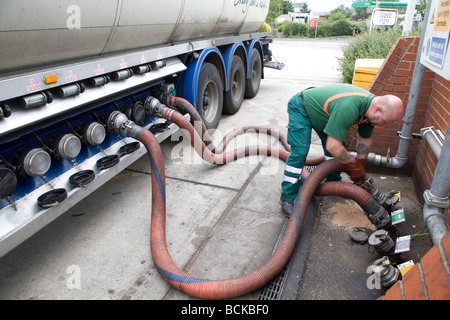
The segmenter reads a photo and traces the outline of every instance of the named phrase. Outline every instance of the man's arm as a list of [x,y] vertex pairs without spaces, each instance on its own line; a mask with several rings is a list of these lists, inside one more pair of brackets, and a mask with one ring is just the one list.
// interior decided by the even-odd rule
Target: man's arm
[[[347,170],[346,170],[350,177],[352,181],[359,182],[365,178],[365,170],[363,166],[356,158],[352,157],[345,147],[341,142],[334,138],[330,136],[328,136],[326,145],[326,149],[332,154],[336,161],[346,165]],[[361,139],[360,143],[361,145],[361,149],[365,149],[366,143],[365,145]]]
[[372,143],[372,137],[368,138],[363,138],[357,133],[356,132],[357,138],[356,148],[357,158],[360,159],[366,159],[371,147]]
[[356,151],[357,155],[357,159],[364,169],[367,167],[367,157],[371,147],[372,143],[372,138],[364,138],[360,137],[358,133],[356,133],[357,135]]
[[327,151],[339,162],[343,164],[347,164],[348,163],[352,160],[352,158],[350,154],[342,143],[336,139],[330,136],[327,137],[326,147]]

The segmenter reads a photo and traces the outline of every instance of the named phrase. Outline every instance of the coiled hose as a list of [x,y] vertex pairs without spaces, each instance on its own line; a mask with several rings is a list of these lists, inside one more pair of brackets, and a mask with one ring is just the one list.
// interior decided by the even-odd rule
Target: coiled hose
[[[256,133],[264,133],[277,138],[287,151],[290,151],[290,145],[288,144],[286,135],[277,129],[257,126],[248,126],[236,129],[224,136],[220,145],[216,147],[213,143],[209,132],[197,111],[187,100],[179,97],[171,96],[167,99],[167,104],[175,107],[189,114],[194,122],[194,128],[203,139],[208,149],[215,153],[221,153],[225,150],[228,143],[230,141],[237,136],[242,134],[251,132]],[[323,156],[321,161],[323,161]]]
[[[152,203],[151,226],[151,251],[154,262],[159,273],[173,287],[191,296],[206,299],[229,299],[247,294],[260,288],[277,276],[286,264],[293,252],[298,237],[300,233],[308,206],[312,197],[324,178],[334,171],[344,171],[343,166],[334,160],[322,162],[308,177],[305,181],[288,222],[283,236],[273,253],[262,266],[240,277],[222,280],[212,280],[193,277],[176,266],[168,252],[165,233],[166,197],[164,163],[161,148],[155,137],[147,130],[142,129],[135,137],[144,144],[148,152],[152,173]],[[288,151],[268,146],[247,146],[220,154],[216,154],[209,150],[189,121],[179,113],[174,110],[168,108],[162,113],[166,119],[175,123],[186,132],[191,144],[199,155],[206,161],[216,164],[223,164],[250,155],[262,154],[271,156],[275,155],[285,161],[288,155]],[[353,198],[358,194],[363,194],[358,201],[363,203],[369,194],[364,190],[349,183],[345,189],[350,191],[344,192],[346,196]],[[341,183],[330,184],[328,188],[323,186],[319,189],[325,194],[342,190]]]

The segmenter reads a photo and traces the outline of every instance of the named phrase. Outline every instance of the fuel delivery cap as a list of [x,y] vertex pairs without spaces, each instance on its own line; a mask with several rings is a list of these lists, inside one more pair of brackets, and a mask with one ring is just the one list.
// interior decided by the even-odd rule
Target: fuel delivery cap
[[18,166],[18,172],[23,176],[41,176],[45,174],[49,169],[51,165],[51,160],[50,156],[46,151],[41,148],[25,148],[16,150],[11,159],[11,162],[17,166]]
[[78,137],[74,135],[69,133],[70,134],[59,134],[52,136],[49,140],[49,144],[55,151],[58,156],[65,159],[72,159],[76,157],[80,153],[81,147],[81,142]]

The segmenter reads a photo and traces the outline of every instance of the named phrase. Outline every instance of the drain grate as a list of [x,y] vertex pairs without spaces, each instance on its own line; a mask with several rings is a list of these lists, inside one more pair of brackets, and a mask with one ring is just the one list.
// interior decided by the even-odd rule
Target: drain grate
[[[281,271],[277,277],[271,282],[264,287],[259,294],[257,300],[280,300],[284,286],[287,279],[291,261],[289,260],[285,267]],[[287,218],[282,228],[282,231],[279,236],[276,243],[275,249],[281,239],[286,227],[288,219]],[[311,173],[313,171],[318,167],[316,166],[306,166],[307,171]]]
[[[282,292],[287,277],[290,264],[290,259],[286,265],[275,278],[262,289],[258,296],[257,300],[280,300]],[[281,240],[286,228],[289,219],[285,219],[282,229],[279,235],[274,248],[276,248]]]
[[287,271],[289,263],[282,270],[278,276],[270,283],[265,286],[259,294],[257,301],[258,300],[280,300],[282,292],[286,279],[287,275]]

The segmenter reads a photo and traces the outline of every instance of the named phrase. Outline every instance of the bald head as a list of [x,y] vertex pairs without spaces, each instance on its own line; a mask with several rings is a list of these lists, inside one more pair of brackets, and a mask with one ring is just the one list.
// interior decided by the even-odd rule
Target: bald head
[[380,125],[387,124],[395,122],[400,121],[403,115],[403,101],[398,97],[394,95],[385,95],[383,96],[378,96],[373,99],[371,104],[366,114],[366,116],[373,125]]

